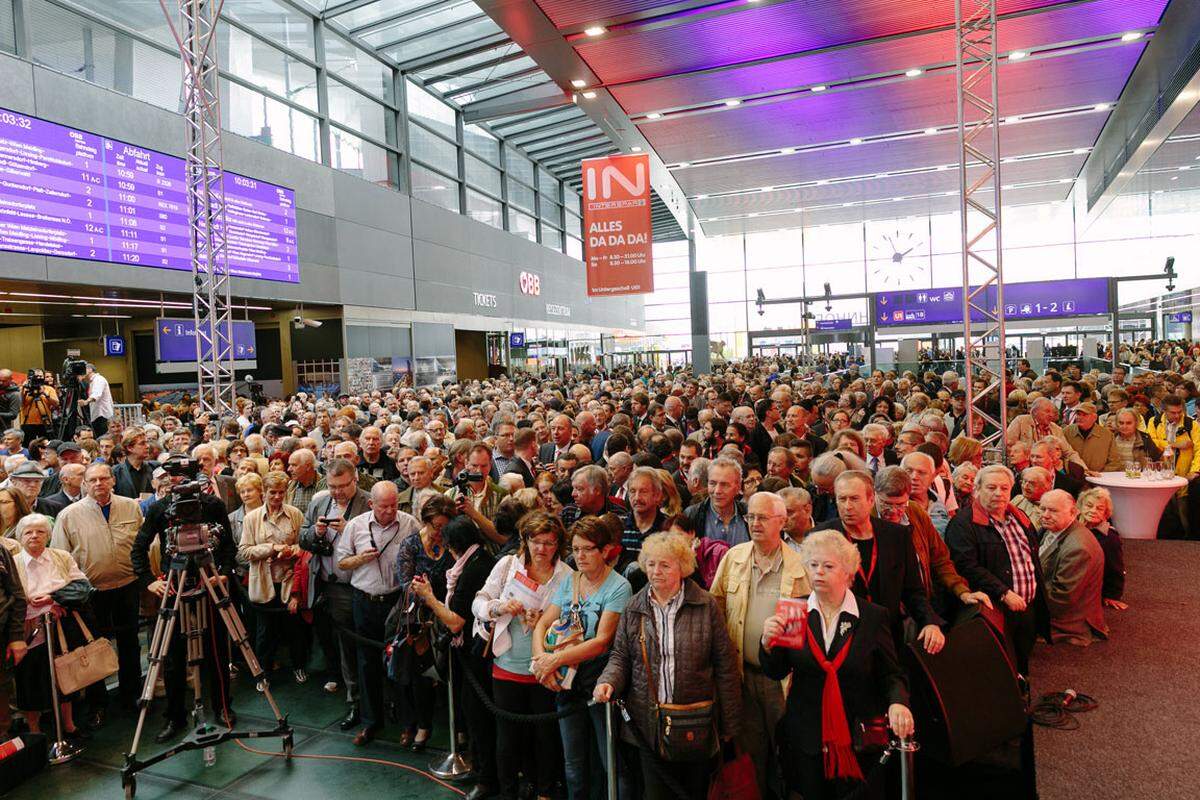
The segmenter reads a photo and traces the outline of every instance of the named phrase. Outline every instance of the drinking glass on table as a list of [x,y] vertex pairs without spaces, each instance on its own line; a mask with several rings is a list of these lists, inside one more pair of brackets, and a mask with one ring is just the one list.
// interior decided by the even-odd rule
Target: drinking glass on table
[[1125,474],[1128,479],[1140,479],[1141,471],[1140,463],[1136,460],[1132,460],[1125,463]]

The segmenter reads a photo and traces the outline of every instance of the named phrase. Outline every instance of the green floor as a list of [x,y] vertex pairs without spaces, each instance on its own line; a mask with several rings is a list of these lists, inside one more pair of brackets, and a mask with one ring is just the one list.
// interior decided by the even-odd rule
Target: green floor
[[[391,797],[437,800],[454,798],[459,795],[407,769],[359,762],[300,759],[291,761],[248,753],[230,741],[218,747],[216,765],[205,768],[201,751],[184,752],[139,774],[136,797],[145,800],[160,798],[200,798],[316,800],[366,800],[373,791],[386,790]],[[300,687],[283,678],[273,690],[277,702],[295,729],[295,753],[375,758],[397,762],[427,771],[429,764],[443,756],[448,743],[444,721],[440,723],[429,750],[419,755],[401,749],[394,743],[401,730],[393,725],[376,741],[364,747],[354,747],[351,734],[341,732],[337,727],[346,710],[342,695],[327,695],[313,679]],[[62,800],[124,797],[119,771],[131,741],[136,719],[119,716],[110,718],[102,730],[86,743],[83,755],[68,764],[48,767],[39,775],[9,792],[0,786],[0,796],[14,800]],[[272,728],[269,706],[245,679],[235,683],[235,705],[241,727]],[[149,714],[140,755],[149,756],[162,750],[152,739],[162,725],[161,700],[157,701]],[[246,745],[272,752],[280,751],[279,739],[246,740]]]

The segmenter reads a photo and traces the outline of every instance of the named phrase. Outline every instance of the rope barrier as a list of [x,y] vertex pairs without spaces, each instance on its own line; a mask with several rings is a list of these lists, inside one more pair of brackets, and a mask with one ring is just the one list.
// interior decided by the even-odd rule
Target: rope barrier
[[463,671],[483,705],[494,716],[510,722],[523,723],[533,723],[555,721],[568,717],[586,710],[587,706],[585,702],[570,705],[556,711],[533,714],[521,714],[504,709],[496,705],[476,676],[470,669],[463,665]]

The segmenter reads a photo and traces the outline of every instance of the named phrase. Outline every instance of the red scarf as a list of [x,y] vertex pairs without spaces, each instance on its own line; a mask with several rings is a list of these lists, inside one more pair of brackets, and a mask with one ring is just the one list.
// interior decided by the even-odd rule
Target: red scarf
[[815,660],[825,673],[825,679],[822,697],[822,737],[825,778],[830,779],[839,778],[865,780],[853,750],[849,726],[844,707],[837,673],[848,656],[853,638],[853,633],[844,642],[838,654],[831,662],[825,655],[815,635],[808,637],[808,646]]

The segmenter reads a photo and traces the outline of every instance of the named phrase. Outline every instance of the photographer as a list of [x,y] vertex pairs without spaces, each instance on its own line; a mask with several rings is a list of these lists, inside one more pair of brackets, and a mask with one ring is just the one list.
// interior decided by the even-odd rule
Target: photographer
[[36,438],[48,438],[53,427],[53,416],[61,405],[56,391],[50,384],[46,373],[39,369],[30,369],[27,379],[21,390],[20,426],[25,433],[27,441]]
[[474,444],[468,452],[465,470],[458,474],[446,496],[455,502],[458,512],[467,515],[475,522],[484,538],[486,548],[493,552],[507,544],[507,538],[497,531],[492,521],[507,492],[491,480],[492,456],[491,450],[485,444]]
[[[167,529],[180,522],[179,513],[191,513],[197,522],[208,525],[216,540],[212,545],[213,556],[222,581],[229,585],[228,577],[236,574],[236,552],[224,503],[217,497],[204,493],[197,484],[198,464],[179,456],[173,456],[163,464],[171,483],[171,493],[152,504],[134,542],[131,553],[133,569],[141,586],[161,598],[166,588],[164,576],[151,573],[149,548],[156,535],[159,541],[161,564],[169,565],[168,545],[172,541]],[[209,603],[207,619],[203,623],[211,633],[201,638],[205,656],[200,668],[209,674],[209,703],[220,720],[232,728],[235,723],[229,678],[229,638],[220,617]],[[157,743],[164,743],[176,737],[185,730],[188,705],[185,697],[187,690],[187,660],[184,636],[172,637],[163,672],[167,699],[166,724],[155,738]],[[198,511],[179,510],[179,502],[193,497],[198,500]],[[189,588],[195,585],[196,575],[190,569],[184,584]]]
[[107,379],[95,371],[95,366],[89,362],[86,366],[85,373],[80,380],[81,384],[87,388],[86,396],[78,401],[81,411],[84,407],[88,407],[90,411],[89,423],[96,437],[104,435],[108,430],[109,421],[114,414],[113,400]]
[[17,421],[21,408],[21,399],[20,392],[13,380],[12,370],[7,369],[0,369],[0,425],[0,429],[11,428]]

